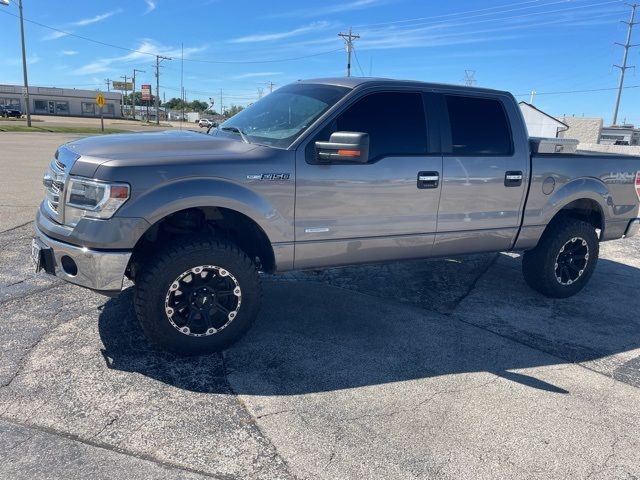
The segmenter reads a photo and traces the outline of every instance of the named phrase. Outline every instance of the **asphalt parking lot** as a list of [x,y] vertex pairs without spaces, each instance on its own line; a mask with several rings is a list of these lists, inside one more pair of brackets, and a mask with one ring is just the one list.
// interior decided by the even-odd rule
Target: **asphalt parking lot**
[[76,478],[366,479],[383,478],[558,478],[623,479],[640,477],[640,237],[602,244],[600,264],[586,290],[567,300],[550,300],[528,289],[522,278],[518,255],[490,254],[265,277],[264,307],[253,330],[225,354],[185,359],[166,354],[146,343],[133,315],[131,290],[112,300],[42,275],[34,275],[29,261],[30,221],[41,195],[40,176],[57,145],[69,137],[52,134],[0,134],[0,253],[0,479]]

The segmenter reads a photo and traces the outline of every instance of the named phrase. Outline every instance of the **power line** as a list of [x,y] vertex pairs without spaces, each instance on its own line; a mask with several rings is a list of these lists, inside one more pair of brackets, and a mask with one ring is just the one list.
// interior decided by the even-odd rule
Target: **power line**
[[[332,49],[334,50],[325,51],[312,54],[286,58],[259,60],[217,60],[195,59],[185,59],[184,62],[210,63],[213,64],[254,64],[275,63],[293,61],[320,56],[343,50],[341,49]],[[94,43],[100,45],[134,53],[142,54],[154,57],[158,54],[152,52],[139,50],[131,48],[113,44],[59,29],[42,23],[24,18],[25,21],[43,28],[47,29],[75,38]],[[8,11],[0,10],[0,12],[9,15],[19,18],[19,16]]]
[[365,77],[365,75],[359,61],[355,48],[354,47],[353,52],[354,56],[362,77]]
[[[580,90],[569,90],[565,91],[545,92],[536,92],[536,95],[556,95],[565,94],[584,93],[588,93],[617,90],[619,87],[609,87],[605,88],[590,89]],[[530,96],[532,92],[527,92],[529,93],[514,94],[515,97],[523,97]],[[623,89],[631,89],[640,88],[640,85],[632,85],[623,87]]]
[[[419,17],[388,22],[355,25],[356,28],[363,28],[375,26],[384,26],[403,23],[408,23],[416,21],[429,20],[433,19],[464,15],[466,19],[470,17],[467,16],[474,13],[500,9],[506,7],[512,7],[527,4],[537,4],[527,7],[522,7],[521,9],[540,7],[550,5],[548,4],[540,4],[538,0],[529,0],[523,2],[497,6],[480,9],[437,15],[426,17]],[[512,9],[508,10],[500,10],[496,12],[490,14],[503,13],[514,10]],[[565,3],[563,2],[555,2],[551,4],[560,3]]]
[[[465,26],[468,25],[506,20],[511,20],[555,13],[561,13],[584,9],[599,6],[614,4],[620,4],[620,0],[611,0],[607,1],[572,7],[559,9],[534,12],[495,18],[488,18],[472,21],[468,21],[468,18],[473,18],[473,16],[465,18],[460,20]],[[422,22],[409,25],[405,25],[395,28],[395,30],[428,26],[447,25],[453,20],[443,20],[445,21],[427,22]],[[542,5],[545,6],[549,6],[558,3],[565,3],[564,1]],[[375,30],[379,30],[382,28],[372,29]],[[494,12],[497,13],[505,13],[503,12]],[[385,24],[379,24],[384,26]],[[391,24],[386,24],[388,26]]]
[[335,49],[312,54],[294,57],[276,59],[264,60],[257,60],[235,61],[212,60],[196,59],[185,59],[185,61],[195,63],[224,64],[253,64],[276,63],[299,60],[303,59],[316,57],[333,53],[340,51],[342,51],[342,48]]

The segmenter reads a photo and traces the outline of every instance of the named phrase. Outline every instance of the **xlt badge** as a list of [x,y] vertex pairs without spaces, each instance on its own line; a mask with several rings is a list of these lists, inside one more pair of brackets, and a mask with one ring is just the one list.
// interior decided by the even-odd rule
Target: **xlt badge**
[[259,174],[247,175],[247,180],[273,180],[271,181],[280,180],[290,180],[290,173],[265,173],[263,174]]

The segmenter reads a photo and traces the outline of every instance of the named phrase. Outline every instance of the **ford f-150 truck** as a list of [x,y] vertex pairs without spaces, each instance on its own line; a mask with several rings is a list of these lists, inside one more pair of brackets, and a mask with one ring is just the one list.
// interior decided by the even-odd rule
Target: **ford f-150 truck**
[[550,297],[567,297],[580,291],[590,279],[598,260],[599,242],[635,235],[639,229],[640,161],[637,157],[589,154],[537,153],[513,95],[496,90],[383,79],[338,78],[302,81],[280,88],[207,133],[184,131],[90,137],[60,146],[44,177],[45,197],[37,213],[32,254],[36,267],[72,283],[111,295],[121,292],[125,276],[134,283],[134,309],[147,336],[165,348],[185,355],[223,350],[248,330],[257,315],[261,300],[260,272],[269,273],[482,252],[523,251],[523,276],[530,287]]

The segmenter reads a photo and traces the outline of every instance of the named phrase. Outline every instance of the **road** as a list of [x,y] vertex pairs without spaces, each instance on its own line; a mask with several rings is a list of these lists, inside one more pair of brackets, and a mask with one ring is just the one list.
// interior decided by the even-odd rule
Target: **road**
[[[79,478],[359,479],[364,478],[559,478],[619,479],[640,477],[640,297],[636,294],[640,279],[639,238],[602,244],[602,259],[587,289],[567,300],[550,300],[529,290],[522,279],[518,255],[490,254],[265,277],[264,305],[255,327],[242,341],[222,355],[185,359],[166,354],[147,344],[134,318],[131,289],[111,300],[31,271],[29,260],[30,206],[14,221],[5,221],[15,206],[1,206],[0,304],[3,308],[0,346],[0,479]],[[31,205],[42,193],[34,172],[48,161],[34,159],[47,147],[29,138],[15,147],[23,158],[33,158],[31,167],[11,168],[2,156],[6,185],[24,180],[15,177],[24,172],[34,177],[15,190],[15,204]]]

